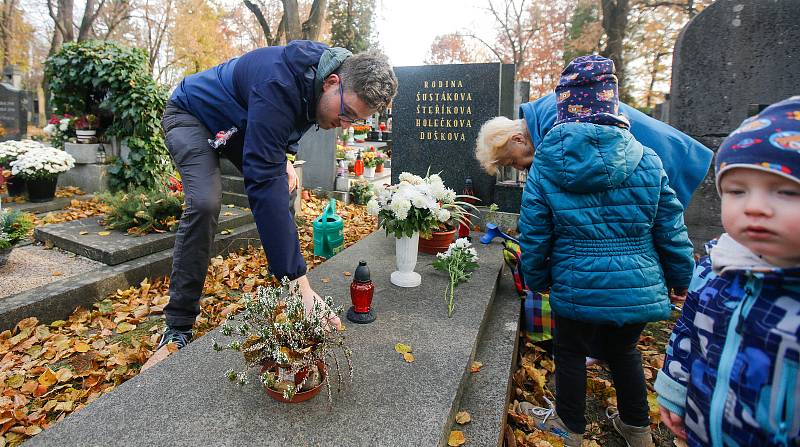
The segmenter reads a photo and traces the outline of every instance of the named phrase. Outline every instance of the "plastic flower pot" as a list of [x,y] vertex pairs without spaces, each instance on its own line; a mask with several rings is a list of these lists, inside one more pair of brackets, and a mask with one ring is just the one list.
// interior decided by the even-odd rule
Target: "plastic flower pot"
[[434,254],[446,252],[449,246],[453,241],[457,230],[454,228],[447,231],[434,231],[429,239],[424,238],[420,235],[419,244],[419,251],[428,254]]
[[13,197],[16,196],[24,196],[26,189],[26,183],[24,179],[17,177],[13,177],[6,180],[6,184],[8,195]]
[[50,201],[54,199],[57,183],[57,176],[52,177],[47,177],[27,180],[28,200],[31,202],[37,203]]
[[[267,394],[274,400],[285,403],[297,403],[309,400],[319,394],[325,382],[327,375],[325,365],[322,361],[317,361],[316,365],[320,373],[320,383],[309,390],[301,391],[296,392],[291,399],[284,398],[283,393],[265,386],[264,388]],[[276,375],[279,374],[279,365],[271,361],[265,361],[261,367],[261,373],[270,372]],[[296,386],[300,386],[306,378],[309,372],[307,368],[303,368],[295,374],[293,380]]]

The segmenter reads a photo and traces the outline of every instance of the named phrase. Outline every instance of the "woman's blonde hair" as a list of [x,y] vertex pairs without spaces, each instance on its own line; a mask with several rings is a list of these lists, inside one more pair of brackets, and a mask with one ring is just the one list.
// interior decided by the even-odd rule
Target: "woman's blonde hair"
[[491,175],[496,175],[497,169],[497,159],[500,152],[504,150],[507,143],[512,136],[517,133],[521,133],[527,136],[527,127],[523,119],[512,120],[504,116],[500,116],[491,119],[482,125],[476,141],[475,155],[484,170]]

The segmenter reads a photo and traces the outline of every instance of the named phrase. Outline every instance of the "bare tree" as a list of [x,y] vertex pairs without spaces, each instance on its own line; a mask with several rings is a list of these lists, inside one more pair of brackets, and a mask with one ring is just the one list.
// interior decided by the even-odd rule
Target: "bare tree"
[[106,0],[86,0],[83,13],[80,24],[77,29],[74,20],[74,0],[47,0],[48,13],[53,20],[55,25],[55,29],[49,54],[53,54],[64,42],[75,41],[83,41],[94,37],[93,26],[105,4]]
[[259,4],[251,0],[244,0],[244,4],[255,16],[263,32],[267,42],[270,46],[299,39],[318,40],[325,17],[327,6],[327,0],[314,0],[311,7],[307,20],[300,24],[300,7],[297,0],[281,0],[282,12],[280,21],[274,34],[270,25],[270,18],[264,12],[266,5]]
[[630,99],[627,93],[625,82],[625,77],[624,42],[631,6],[629,0],[602,0],[601,4],[603,13],[602,22],[606,37],[605,48],[601,51],[601,55],[614,61],[618,80],[620,98],[627,103]]
[[0,19],[0,51],[2,51],[2,63],[0,66],[0,74],[2,74],[5,69],[5,67],[11,63],[11,40],[14,33],[14,17],[17,6],[17,0],[3,0],[2,9]]

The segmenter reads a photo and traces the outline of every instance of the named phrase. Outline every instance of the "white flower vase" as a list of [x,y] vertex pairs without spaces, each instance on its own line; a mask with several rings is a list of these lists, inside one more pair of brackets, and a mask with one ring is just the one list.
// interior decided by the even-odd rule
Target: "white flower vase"
[[390,280],[392,284],[402,287],[415,287],[421,285],[421,278],[420,274],[414,271],[417,260],[419,236],[419,232],[415,232],[411,237],[406,237],[396,238],[396,264],[398,270],[391,273]]
[[365,178],[370,178],[368,179],[374,178],[375,174],[376,167],[365,167],[364,170],[364,174],[363,174]]

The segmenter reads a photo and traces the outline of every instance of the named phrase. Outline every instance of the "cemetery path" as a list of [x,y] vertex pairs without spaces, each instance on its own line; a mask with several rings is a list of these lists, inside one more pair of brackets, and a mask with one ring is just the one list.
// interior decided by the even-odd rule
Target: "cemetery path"
[[[533,419],[517,413],[513,410],[515,401],[526,401],[545,406],[544,396],[554,402],[553,396],[555,391],[554,376],[555,367],[551,354],[540,346],[526,341],[523,334],[517,368],[513,376],[514,392],[508,413],[507,435],[511,434],[517,447],[534,447],[559,446],[563,444],[553,437],[534,428]],[[616,433],[606,417],[606,407],[616,405],[616,395],[607,366],[601,363],[587,368],[587,430],[584,443],[585,447],[625,447],[625,440]],[[663,365],[665,349],[679,312],[674,312],[669,320],[648,324],[640,337],[638,348],[642,355],[644,371],[648,389],[648,403],[650,407],[651,427],[656,447],[676,446],[673,435],[660,421],[659,411],[653,386],[658,371]]]

